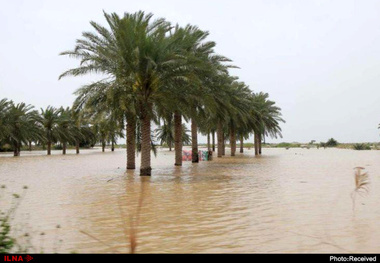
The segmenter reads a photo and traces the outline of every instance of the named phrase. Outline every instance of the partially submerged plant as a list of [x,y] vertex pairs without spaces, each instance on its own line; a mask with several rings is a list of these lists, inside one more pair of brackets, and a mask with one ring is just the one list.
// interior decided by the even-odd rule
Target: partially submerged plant
[[368,194],[369,192],[369,178],[367,173],[366,172],[362,174],[361,171],[365,169],[364,167],[355,167],[355,177],[354,175],[355,183],[355,188],[351,194],[351,197],[353,201],[353,211],[355,207],[356,194],[357,195],[364,196]]
[[[124,233],[126,240],[126,246],[129,250],[130,254],[135,254],[137,246],[137,231],[140,221],[141,210],[143,206],[144,192],[144,184],[142,180],[141,184],[141,188],[138,202],[137,207],[135,213],[131,213],[129,217],[129,229],[127,226],[125,219],[126,217],[123,211],[120,198],[118,203],[120,214],[122,220]],[[116,247],[110,245],[91,234],[82,230],[80,230],[81,233],[86,235],[91,238],[106,246],[114,253],[121,253]],[[129,235],[129,240],[128,238]]]
[[[20,195],[15,193],[11,196],[13,196],[12,203],[10,207],[7,211],[0,210],[0,254],[15,253],[15,252],[22,253],[26,253],[29,247],[23,246],[25,244],[20,244],[19,238],[14,237],[14,232],[12,231],[11,222],[14,219],[16,211],[23,197],[25,196],[27,187],[24,186],[24,192]],[[7,187],[3,184],[0,189],[4,189]]]

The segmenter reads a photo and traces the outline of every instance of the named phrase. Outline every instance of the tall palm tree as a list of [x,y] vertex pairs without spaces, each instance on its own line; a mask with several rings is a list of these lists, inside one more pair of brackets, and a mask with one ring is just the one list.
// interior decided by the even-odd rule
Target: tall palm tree
[[285,122],[281,116],[281,109],[275,105],[275,102],[268,99],[269,97],[268,93],[259,92],[259,93],[254,94],[253,101],[253,108],[254,110],[252,114],[255,123],[254,128],[254,135],[255,155],[261,155],[261,148],[262,136],[266,136],[265,135],[277,138],[277,136],[282,136],[281,133],[280,122]]
[[164,68],[169,65],[172,59],[171,44],[167,39],[166,35],[170,29],[169,23],[162,19],[151,22],[152,14],[146,14],[143,12],[138,12],[134,14],[126,14],[121,18],[116,14],[104,14],[110,30],[103,27],[92,21],[91,24],[95,29],[97,33],[83,33],[84,39],[77,41],[77,46],[73,51],[63,52],[62,54],[76,57],[82,60],[82,66],[65,72],[60,76],[72,75],[76,76],[86,74],[92,72],[107,74],[107,78],[111,77],[112,81],[121,85],[123,83],[129,86],[132,96],[136,95],[138,103],[136,104],[137,110],[142,126],[142,154],[140,171],[142,175],[150,175],[151,171],[150,162],[150,122],[152,117],[153,101],[153,97],[158,89],[161,80],[167,78]]
[[59,110],[59,115],[58,128],[60,132],[59,139],[58,137],[59,140],[62,144],[62,152],[65,156],[67,148],[67,144],[69,143],[73,145],[80,141],[84,134],[81,133],[81,128],[77,123],[78,119],[74,119],[73,110],[69,107],[65,108],[61,107]]
[[49,106],[45,109],[41,109],[40,120],[39,120],[42,127],[42,129],[44,133],[45,141],[47,144],[47,155],[51,155],[51,150],[52,144],[56,142],[61,138],[65,137],[64,131],[59,127],[60,119],[60,114],[61,110],[51,106]]
[[73,130],[75,126],[76,131],[73,135],[74,143],[73,141],[74,146],[75,144],[76,154],[80,154],[80,146],[82,141],[93,141],[95,140],[94,135],[90,126],[89,125],[88,121],[85,116],[84,111],[79,110],[73,106],[71,109],[71,115],[73,128]]
[[250,116],[249,117],[250,111],[250,101],[252,97],[252,93],[248,86],[241,82],[234,81],[231,85],[230,90],[230,103],[234,106],[229,108],[229,117],[227,121],[228,125],[228,132],[230,136],[231,156],[235,156],[236,148],[236,135],[237,131],[243,127],[247,127],[249,122]]

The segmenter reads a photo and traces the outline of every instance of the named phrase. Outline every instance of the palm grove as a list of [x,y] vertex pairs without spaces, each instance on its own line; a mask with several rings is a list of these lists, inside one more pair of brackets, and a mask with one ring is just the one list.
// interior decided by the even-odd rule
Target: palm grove
[[[80,60],[79,66],[68,70],[59,77],[78,76],[93,73],[101,75],[102,79],[79,88],[75,93],[77,97],[71,109],[49,107],[36,112],[32,106],[23,103],[17,104],[5,99],[0,101],[0,145],[7,143],[12,147],[15,156],[19,155],[21,146],[36,142],[45,146],[49,155],[52,143],[60,142],[64,154],[67,144],[75,145],[78,153],[81,142],[93,143],[100,142],[103,149],[107,143],[115,144],[118,138],[122,137],[126,129],[127,169],[136,169],[135,161],[136,151],[141,152],[140,176],[151,175],[151,150],[155,153],[154,134],[158,135],[159,140],[175,150],[175,166],[182,166],[182,148],[184,143],[192,143],[192,162],[198,162],[198,131],[206,136],[208,148],[214,151],[217,144],[217,156],[222,157],[225,153],[225,143],[229,140],[231,151],[231,156],[235,156],[237,141],[240,141],[240,152],[243,152],[243,140],[254,134],[255,155],[261,154],[261,143],[264,136],[281,136],[281,129],[278,123],[283,122],[280,110],[266,93],[253,93],[247,85],[228,73],[231,60],[214,52],[215,42],[207,40],[209,33],[191,25],[184,26],[174,25],[162,18],[153,20],[153,15],[140,12],[132,14],[126,13],[122,16],[104,13],[108,27],[90,21],[95,32],[84,32],[72,50],[60,53]],[[191,123],[191,136],[187,135],[184,121]],[[152,129],[152,122],[160,126],[154,132]]]

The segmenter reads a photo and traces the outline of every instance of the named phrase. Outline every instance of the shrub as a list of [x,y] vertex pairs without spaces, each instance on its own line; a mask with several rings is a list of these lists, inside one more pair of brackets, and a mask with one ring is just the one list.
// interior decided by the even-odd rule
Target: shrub
[[356,143],[358,144],[354,144],[353,147],[354,150],[371,150],[370,145],[362,143]]

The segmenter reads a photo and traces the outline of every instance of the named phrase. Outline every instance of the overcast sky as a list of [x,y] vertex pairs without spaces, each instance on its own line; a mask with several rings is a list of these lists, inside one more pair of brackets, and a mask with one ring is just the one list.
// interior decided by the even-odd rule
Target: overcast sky
[[271,142],[292,141],[308,142],[313,139],[318,142],[333,137],[340,142],[354,142],[379,141],[380,105],[380,1],[373,0],[309,1],[265,0],[261,1],[215,0],[190,1],[146,0],[132,1],[128,0],[86,1],[40,1],[0,0],[0,97],[31,104],[37,108],[49,106],[71,106],[74,99],[73,91],[92,80],[95,76],[57,79],[62,72],[78,65],[78,61],[57,54],[72,48],[83,31],[91,30],[90,20],[106,25],[102,11],[122,13],[143,10],[181,25],[192,24],[210,32],[210,39],[217,42],[216,52],[231,58],[240,69],[231,71],[254,90],[268,92],[271,98],[281,107],[286,124],[282,124],[283,138],[278,140],[266,139]]

